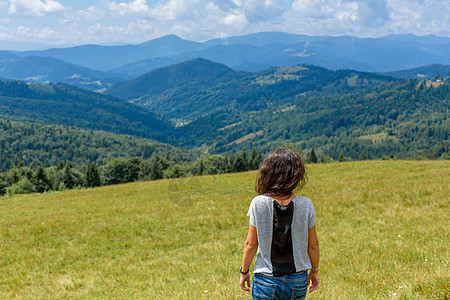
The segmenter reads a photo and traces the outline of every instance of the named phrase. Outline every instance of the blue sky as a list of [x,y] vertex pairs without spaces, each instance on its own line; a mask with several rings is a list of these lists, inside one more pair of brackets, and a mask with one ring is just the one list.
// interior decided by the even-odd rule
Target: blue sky
[[100,0],[96,1],[76,0],[0,0],[0,41],[15,41],[39,43],[54,45],[137,43],[169,34],[175,34],[183,38],[198,41],[262,31],[277,31],[313,35],[349,35],[361,37],[376,37],[394,33],[413,33],[417,35],[434,34],[440,36],[450,36],[450,0],[264,0],[114,0]]

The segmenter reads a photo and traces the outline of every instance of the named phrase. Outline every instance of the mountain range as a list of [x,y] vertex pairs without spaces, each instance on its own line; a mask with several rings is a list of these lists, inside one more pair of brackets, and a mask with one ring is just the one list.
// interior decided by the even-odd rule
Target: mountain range
[[19,81],[8,80],[0,82],[0,118],[23,122],[30,122],[65,125],[88,129],[109,131],[114,133],[127,134],[164,141],[171,130],[171,126],[154,113],[138,106],[119,99],[64,84],[32,84]]
[[272,68],[252,73],[234,70],[224,65],[203,59],[194,59],[185,62],[157,69],[141,76],[113,86],[101,94],[62,84],[39,84],[10,80],[0,81],[0,118],[14,121],[61,125],[133,135],[166,143],[179,147],[198,150],[209,153],[228,153],[256,147],[265,152],[277,147],[293,143],[299,148],[309,150],[314,147],[319,155],[337,158],[341,151],[353,159],[358,159],[359,154],[364,152],[366,157],[378,158],[389,155],[401,158],[409,158],[419,156],[435,158],[449,152],[447,112],[450,100],[450,76],[442,76],[433,80],[415,79],[399,79],[375,73],[346,70],[329,70],[318,66],[306,65]]
[[[344,70],[336,71],[328,70],[320,67],[308,65],[267,69],[263,71],[253,73],[236,71],[224,65],[203,59],[194,59],[185,62],[157,69],[141,76],[118,84],[108,89],[105,93],[145,107],[179,124],[186,124],[202,116],[209,115],[220,109],[234,109],[244,111],[255,111],[268,106],[282,106],[285,99],[304,93],[313,93],[319,91],[323,94],[344,91],[348,92],[376,86],[382,82],[388,82],[393,80],[389,77],[373,73]],[[355,80],[349,85],[347,80],[355,77],[362,78],[362,80]]]
[[68,63],[62,60],[50,57],[30,56],[19,56],[7,51],[0,51],[0,76],[4,78],[20,80],[38,83],[64,83],[92,90],[103,90],[110,87],[115,84],[125,80],[125,76],[99,71]]
[[320,66],[330,70],[347,69],[375,72],[390,72],[416,68],[433,64],[450,65],[450,38],[433,36],[393,35],[377,38],[360,38],[348,36],[311,36],[277,32],[261,32],[242,36],[238,36],[199,42],[185,40],[173,35],[166,36],[135,45],[104,46],[100,45],[83,45],[74,47],[29,51],[0,51],[0,77],[42,83],[51,82],[56,83],[60,82],[94,90],[103,90],[121,81],[134,78],[159,68],[198,58],[202,58],[223,64],[236,71],[258,72],[271,67],[287,67],[304,64]]

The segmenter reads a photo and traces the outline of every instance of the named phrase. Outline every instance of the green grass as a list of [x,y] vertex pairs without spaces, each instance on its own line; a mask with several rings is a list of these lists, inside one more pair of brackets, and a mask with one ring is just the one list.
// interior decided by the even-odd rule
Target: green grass
[[[43,195],[19,195],[12,198],[0,198],[0,299],[108,298],[114,299],[249,299],[251,295],[240,290],[238,283],[243,245],[248,227],[247,209],[254,194],[253,187],[256,172],[135,183],[84,190],[75,190]],[[446,161],[375,161],[314,165],[308,166],[309,182],[299,194],[311,198],[317,211],[317,228],[321,251],[320,275],[321,283],[317,291],[309,295],[308,299],[448,299],[449,267],[449,187],[450,163]]]
[[397,141],[397,138],[393,136],[389,136],[387,132],[381,132],[379,133],[371,134],[360,136],[359,135],[359,139],[368,140],[372,141],[372,143],[382,143],[387,140],[390,140]]

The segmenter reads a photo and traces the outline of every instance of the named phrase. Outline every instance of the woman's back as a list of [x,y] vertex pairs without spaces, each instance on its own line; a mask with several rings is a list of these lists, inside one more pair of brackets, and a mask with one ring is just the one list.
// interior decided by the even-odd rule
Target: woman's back
[[[263,195],[261,195],[254,198],[251,203],[247,214],[250,218],[250,224],[257,229],[258,247],[259,245],[255,264],[254,273],[273,273],[272,252],[272,246],[275,235],[273,231],[275,218],[278,202],[271,197]],[[308,229],[315,225],[315,213],[314,206],[309,198],[296,196],[288,203],[292,203],[292,220],[289,228],[291,232],[292,244],[292,249],[288,249],[293,253],[295,272],[311,269],[311,264],[310,259],[307,251],[308,247]]]
[[316,216],[313,204],[309,198],[295,196],[293,192],[296,188],[300,188],[306,183],[306,170],[300,155],[289,149],[279,149],[269,154],[265,159],[259,171],[255,188],[260,195],[253,198],[247,215],[250,217],[250,224],[244,249],[240,283],[241,288],[246,291],[250,291],[250,282],[249,269],[254,256],[256,255],[252,293],[253,299],[305,299],[308,288],[308,282],[312,283],[309,289],[310,293],[317,288],[319,283],[318,269],[319,259],[319,249],[315,227]]

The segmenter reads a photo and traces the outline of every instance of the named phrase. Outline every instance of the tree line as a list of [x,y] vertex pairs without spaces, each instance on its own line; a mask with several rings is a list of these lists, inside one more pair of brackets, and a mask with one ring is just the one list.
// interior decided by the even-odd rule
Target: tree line
[[21,162],[0,174],[0,195],[10,195],[35,192],[40,193],[51,191],[59,191],[77,188],[87,188],[131,182],[202,175],[207,175],[247,171],[258,169],[262,161],[262,153],[253,148],[249,153],[244,149],[237,153],[228,155],[210,155],[191,162],[178,161],[176,157],[164,156],[157,153],[153,154],[150,159],[144,159],[140,157],[124,158],[114,158],[104,165],[100,166],[94,163],[75,166],[71,161],[61,162],[56,166],[45,168],[41,166],[35,168],[25,165]]
[[[34,168],[30,166],[26,166],[21,162],[0,174],[0,196],[5,194],[9,196],[16,194],[33,193],[42,193],[50,191],[62,191],[67,189],[90,188],[132,182],[205,175],[209,175],[249,171],[259,169],[264,157],[262,152],[253,148],[249,154],[244,148],[238,153],[226,155],[220,154],[206,156],[190,162],[178,161],[176,157],[166,156],[154,153],[149,160],[138,157],[128,157],[114,158],[104,165],[99,165],[92,163],[85,165],[74,165],[71,161],[61,162],[56,166],[45,168],[41,166]],[[307,164],[354,161],[353,157],[347,156],[342,149],[336,160],[324,154],[317,154],[314,147],[305,152],[291,144],[281,146],[292,149],[301,155]],[[372,159],[369,153],[363,149],[359,155],[358,160],[363,161]],[[382,156],[382,160],[395,159],[394,154]],[[439,159],[450,159],[445,154]]]
[[70,161],[76,165],[94,163],[98,165],[104,165],[114,157],[139,157],[145,160],[150,158],[153,154],[158,153],[162,155],[168,154],[180,161],[192,161],[199,157],[198,152],[178,148],[151,140],[134,136],[117,134],[102,131],[90,130],[60,125],[47,125],[36,123],[15,122],[0,119],[0,172],[5,171],[20,163],[35,168],[40,165],[44,167],[56,166],[61,161]]

